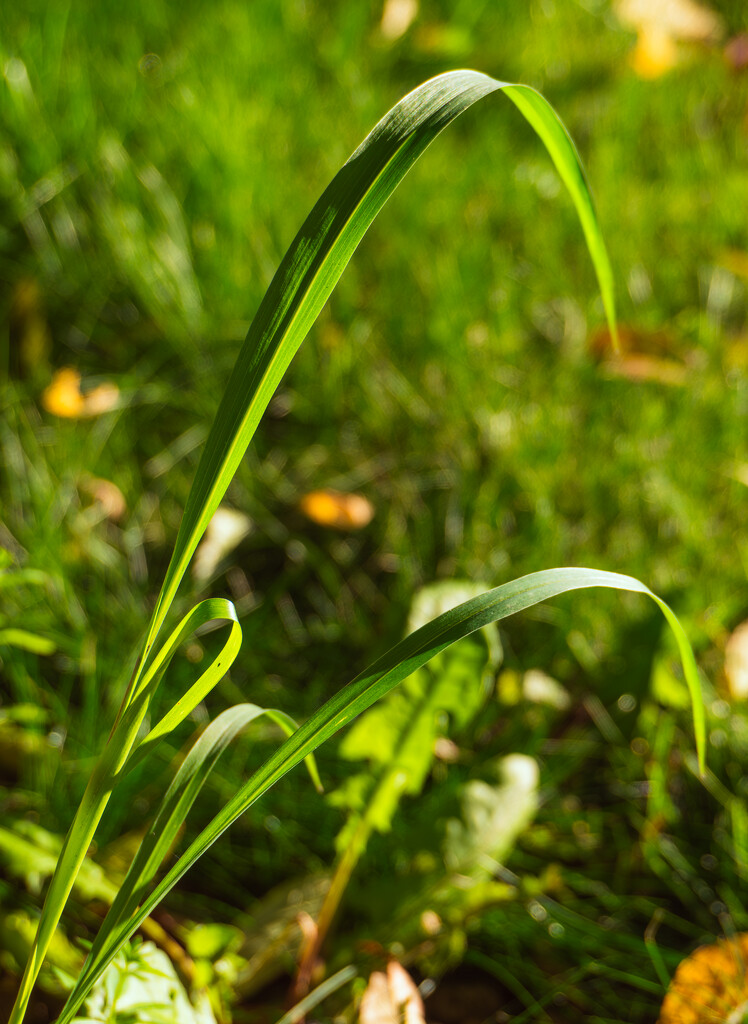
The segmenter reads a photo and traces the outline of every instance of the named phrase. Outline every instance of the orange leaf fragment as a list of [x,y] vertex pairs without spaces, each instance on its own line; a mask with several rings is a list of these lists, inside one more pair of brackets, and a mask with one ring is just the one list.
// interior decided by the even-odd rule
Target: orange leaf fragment
[[342,492],[330,489],[323,489],[305,494],[298,505],[307,518],[320,525],[343,530],[355,530],[362,529],[370,523],[374,514],[374,507],[368,499],[359,494]]
[[73,368],[65,367],[56,372],[52,381],[42,394],[42,405],[49,412],[57,416],[67,418],[77,418],[82,415],[84,400],[80,390],[80,373]]
[[606,372],[612,376],[623,377],[633,381],[646,381],[659,383],[671,386],[680,386],[686,383],[687,375],[687,368],[682,364],[670,359],[665,359],[643,354],[627,354],[606,361],[603,365]]
[[680,963],[661,1008],[658,1024],[717,1024],[721,1022],[742,1022],[748,1009],[748,933],[740,933],[732,938],[719,940],[713,944],[701,947]]
[[55,373],[51,382],[43,392],[41,398],[42,405],[49,412],[61,418],[83,418],[96,416],[109,411],[117,406],[119,399],[119,390],[115,384],[107,381],[85,395],[81,391],[81,375],[75,368],[63,367]]
[[677,339],[671,336],[665,330],[649,331],[623,324],[619,328],[620,352],[611,352],[610,336],[607,329],[601,329],[592,336],[589,343],[591,354],[602,362],[601,368],[608,376],[621,377],[634,381],[650,381],[671,386],[680,386],[686,383],[689,367],[679,356],[680,346]]

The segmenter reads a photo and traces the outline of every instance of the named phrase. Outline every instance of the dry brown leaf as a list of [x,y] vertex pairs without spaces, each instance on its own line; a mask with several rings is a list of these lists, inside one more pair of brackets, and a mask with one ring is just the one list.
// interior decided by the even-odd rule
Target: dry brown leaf
[[748,621],[745,621],[734,630],[727,642],[725,650],[725,674],[731,696],[737,699],[743,699],[748,698]]
[[687,368],[683,364],[670,359],[665,359],[644,354],[623,354],[617,357],[607,360],[603,365],[603,369],[611,376],[624,377],[629,380],[636,381],[647,381],[659,383],[671,386],[681,386],[686,383],[687,375]]
[[722,939],[711,945],[700,947],[680,964],[671,983],[661,1008],[658,1024],[741,1024],[748,1009],[748,933],[741,933],[730,939]]
[[340,492],[332,489],[323,489],[306,494],[300,501],[300,509],[307,518],[320,525],[345,530],[355,530],[362,529],[370,523],[374,514],[374,507],[369,500],[360,494]]
[[96,416],[114,409],[119,402],[119,391],[116,385],[110,382],[106,382],[84,395],[81,390],[81,377],[79,371],[68,366],[56,371],[51,382],[41,395],[42,406],[51,414],[64,418],[84,418]]

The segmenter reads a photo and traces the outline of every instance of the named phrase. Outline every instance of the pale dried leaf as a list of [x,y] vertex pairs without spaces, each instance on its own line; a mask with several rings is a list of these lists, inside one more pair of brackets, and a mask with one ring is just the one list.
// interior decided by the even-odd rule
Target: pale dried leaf
[[380,972],[373,972],[370,977],[369,982],[362,998],[359,1010],[359,1024],[399,1024],[398,1015],[392,1001],[387,976]]
[[740,699],[748,698],[748,621],[745,621],[734,630],[727,643],[725,651],[725,674],[730,692],[733,698]]
[[397,961],[391,960],[388,965],[386,975],[381,972],[372,972],[359,1009],[359,1024],[426,1024],[423,1002],[417,987],[408,973]]
[[251,520],[244,513],[221,505],[214,514],[208,526],[204,537],[197,550],[193,563],[192,571],[196,580],[206,580],[213,574],[220,561],[232,551],[251,530]]
[[442,929],[442,920],[435,911],[428,909],[421,914],[420,921],[420,925],[425,934],[432,936],[438,934]]
[[418,0],[386,0],[383,11],[380,27],[381,35],[390,41],[394,41],[404,35],[418,14]]
[[127,510],[126,501],[122,492],[118,486],[111,481],[101,478],[87,476],[80,481],[80,489],[91,497],[99,506],[104,517],[116,522],[123,518]]
[[722,21],[711,9],[692,0],[618,0],[615,10],[622,23],[639,31],[650,29],[659,30],[674,39],[704,41],[719,38],[723,31]]
[[407,971],[396,960],[390,960],[387,969],[387,978],[393,1002],[404,1024],[426,1024],[424,1005],[418,989]]
[[119,400],[119,390],[116,385],[110,382],[105,382],[84,396],[83,400],[84,404],[84,410],[83,415],[89,417],[96,416],[112,410],[117,407]]
[[84,418],[98,416],[117,407],[119,400],[119,390],[116,385],[110,382],[103,383],[89,393],[84,395],[81,390],[81,377],[79,371],[70,367],[63,367],[55,373],[51,382],[42,394],[41,400],[44,408],[52,414],[62,418]]
[[522,685],[522,693],[524,698],[533,703],[546,704],[562,711],[568,709],[571,703],[571,698],[563,686],[556,680],[541,670],[537,669],[530,669],[524,675]]

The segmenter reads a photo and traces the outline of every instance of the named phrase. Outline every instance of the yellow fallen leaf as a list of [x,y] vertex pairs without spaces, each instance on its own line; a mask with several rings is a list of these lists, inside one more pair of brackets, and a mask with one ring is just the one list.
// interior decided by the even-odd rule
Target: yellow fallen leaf
[[82,415],[84,400],[80,390],[80,373],[73,368],[65,367],[56,372],[51,383],[43,392],[41,401],[44,408],[49,412],[59,417],[76,418]]
[[741,933],[732,938],[719,940],[714,944],[700,947],[680,964],[667,992],[661,1008],[657,1024],[742,1024],[748,1009],[748,973],[745,968],[748,961],[748,933]]
[[630,62],[633,69],[640,78],[647,79],[653,79],[661,76],[671,69],[678,63],[679,53],[676,41],[669,33],[654,26],[642,27],[638,34],[636,45],[630,56]]
[[727,642],[725,650],[725,674],[731,696],[738,699],[748,698],[748,621],[745,621],[734,630]]
[[356,530],[367,526],[373,518],[374,508],[371,502],[360,494],[340,492],[332,489],[324,489],[305,494],[298,505],[304,515],[317,524],[344,530]]
[[117,406],[119,399],[119,391],[116,385],[107,381],[85,395],[81,390],[81,377],[79,371],[70,367],[63,367],[55,373],[51,382],[42,394],[41,401],[44,408],[54,415],[64,418],[79,418],[92,417],[110,411]]

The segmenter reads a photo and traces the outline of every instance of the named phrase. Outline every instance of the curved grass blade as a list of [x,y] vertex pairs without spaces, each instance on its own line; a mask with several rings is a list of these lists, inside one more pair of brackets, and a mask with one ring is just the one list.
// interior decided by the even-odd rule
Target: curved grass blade
[[[475,71],[455,71],[436,77],[410,93],[383,118],[337,174],[307,218],[280,265],[253,320],[217,412],[190,491],[172,556],[148,629],[141,661],[125,699],[123,710],[133,704],[146,687],[145,676],[154,663],[153,646],[191,558],[236,469],[281,378],[373,219],[413,164],[445,126],[475,102],[495,92],[504,90],[543,140],[576,206],[594,263],[611,331],[615,334],[615,314],[611,272],[588,187],[573,142],[550,105],[530,87],[502,82]],[[34,947],[9,1024],[20,1024],[30,992],[72,884],[109,796],[99,790],[107,781],[99,771],[90,799],[85,798],[62,848],[66,859],[57,869],[42,915]],[[136,715],[128,720],[135,730],[127,733],[117,756],[122,765],[129,754],[139,725]],[[141,721],[149,703],[146,697],[139,712]]]
[[[144,838],[121,886],[99,931],[80,976],[79,983],[85,984],[92,965],[107,951],[107,940],[115,928],[136,910],[146,887],[150,884],[176,838],[196,798],[224,750],[251,722],[262,716],[269,718],[282,729],[286,736],[291,736],[298,727],[294,720],[284,712],[244,703],[224,711],[204,731],[192,747],[178,770],[165,794],[153,823]],[[309,755],[307,766],[314,785],[320,792],[322,787],[314,757]]]
[[77,983],[57,1024],[69,1024],[76,1009],[121,946],[193,864],[243,812],[305,757],[336,732],[435,655],[469,633],[568,591],[594,587],[603,587],[646,594],[660,607],[675,635],[692,701],[694,725],[699,763],[703,765],[705,746],[705,720],[698,671],[690,644],[677,618],[667,604],[636,579],[620,574],[584,568],[565,568],[537,572],[503,585],[452,609],[408,636],[331,698],[258,769],[195,840],[131,918],[117,926],[108,938],[106,954],[92,963],[85,982]]
[[543,141],[574,202],[594,265],[611,331],[615,337],[615,310],[612,272],[596,218],[592,199],[575,146],[555,111],[540,94],[528,86],[505,83],[478,72],[466,70],[446,73],[430,80],[403,98],[377,125],[334,178],[312,210],[285,255],[252,322],[211,428],[187,502],[172,557],[151,622],[145,648],[147,652],[160,628],[195,549],[238,466],[265,409],[290,362],[328,298],[368,227],[409,169],[442,130],[473,103],[500,90],[512,100]]
[[64,907],[116,782],[135,762],[128,759],[149,704],[173,656],[182,643],[197,629],[215,621],[230,625],[229,637],[223,648],[197,682],[143,741],[145,751],[149,753],[158,740],[183,719],[225,673],[235,658],[241,642],[241,631],[233,604],[226,599],[210,599],[200,603],[185,616],[166,641],[151,658],[128,706],[121,712],[110,737],[93,770],[73,822],[65,839],[45,900],[36,934],[13,1012],[8,1024],[22,1021],[25,1006]]

